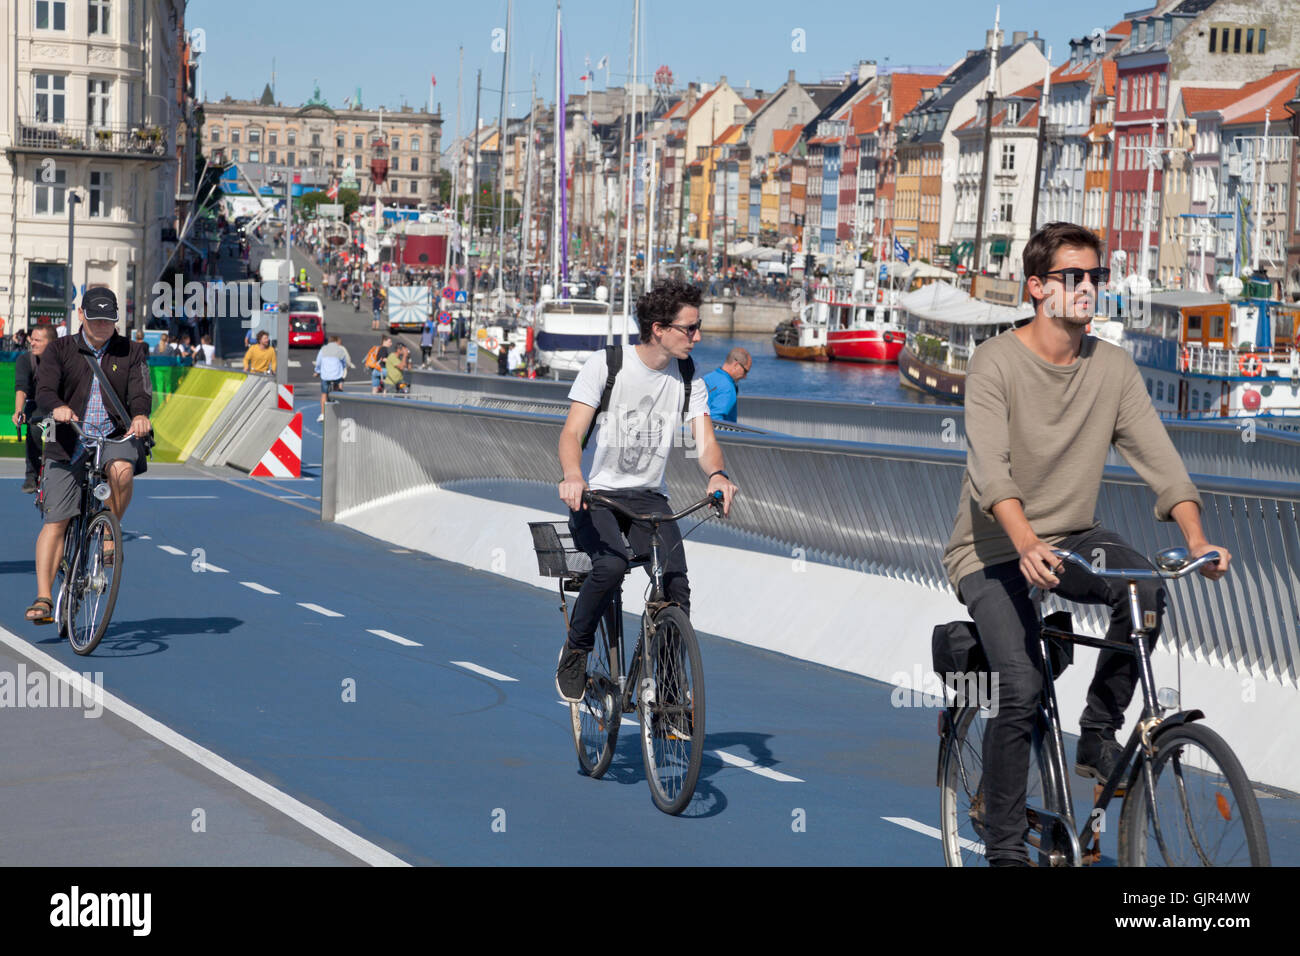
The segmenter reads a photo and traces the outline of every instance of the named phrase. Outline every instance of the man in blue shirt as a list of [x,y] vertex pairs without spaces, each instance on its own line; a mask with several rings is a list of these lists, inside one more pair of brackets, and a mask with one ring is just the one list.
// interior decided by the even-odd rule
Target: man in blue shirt
[[737,346],[729,352],[726,360],[721,367],[706,375],[703,380],[708,390],[709,416],[716,421],[737,422],[738,382],[746,377],[752,365],[752,358],[746,349]]

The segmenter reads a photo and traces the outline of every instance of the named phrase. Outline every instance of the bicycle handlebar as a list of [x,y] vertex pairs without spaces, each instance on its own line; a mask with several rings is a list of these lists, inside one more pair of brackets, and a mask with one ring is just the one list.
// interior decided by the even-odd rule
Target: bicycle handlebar
[[716,491],[677,514],[640,514],[632,512],[616,501],[586,490],[583,494],[583,501],[588,504],[597,503],[617,511],[634,520],[645,521],[675,521],[687,516],[703,507],[711,505],[716,508],[720,508],[723,497],[722,491]]
[[1172,580],[1180,578],[1211,562],[1217,562],[1220,557],[1219,551],[1210,551],[1186,565],[1176,570],[1140,569],[1099,570],[1079,555],[1071,551],[1053,548],[1053,554],[1098,577],[1113,578],[1128,580],[1158,580],[1165,579]]
[[70,425],[83,441],[87,441],[109,443],[123,443],[129,441],[135,436],[128,434],[116,439],[110,438],[100,438],[93,436],[87,436],[78,421],[74,420],[70,420],[66,422],[57,422],[51,415],[41,421],[53,423],[56,426],[60,424]]

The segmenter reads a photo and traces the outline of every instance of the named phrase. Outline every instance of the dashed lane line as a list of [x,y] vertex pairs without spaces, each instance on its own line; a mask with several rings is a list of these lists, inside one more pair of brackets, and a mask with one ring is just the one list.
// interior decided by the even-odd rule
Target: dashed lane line
[[[936,828],[907,817],[882,817],[883,820],[932,838],[942,840],[942,832]],[[975,853],[984,854],[984,845],[960,837],[959,842],[964,849]]]
[[167,553],[180,556],[186,555],[186,552],[169,545],[158,545],[157,547]]
[[517,682],[517,679],[489,669],[468,661],[451,661],[451,663],[464,668],[473,672],[499,681],[508,682]]
[[711,752],[726,764],[740,768],[775,781],[791,783],[804,781],[800,778],[785,774],[768,767],[761,766],[746,758],[720,750],[716,750]]
[[[621,718],[621,726],[630,726],[635,727],[639,726],[638,722],[625,716]],[[578,705],[578,706],[593,716],[596,716],[585,703]],[[560,699],[556,702],[568,709],[572,705],[568,702]]]
[[274,595],[279,595],[279,592],[256,582],[244,581],[240,584],[259,593]]
[[419,647],[423,645],[382,629],[367,629],[368,633],[378,636],[405,646]]
[[297,602],[299,606],[324,616],[329,617],[343,617],[344,615],[340,613],[309,602]]

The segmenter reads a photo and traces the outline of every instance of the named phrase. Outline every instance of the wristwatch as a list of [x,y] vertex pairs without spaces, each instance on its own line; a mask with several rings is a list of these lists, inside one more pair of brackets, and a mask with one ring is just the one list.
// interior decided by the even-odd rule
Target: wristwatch
[[708,477],[709,481],[715,476],[720,475],[730,480],[730,476],[723,470],[719,469],[710,474]]

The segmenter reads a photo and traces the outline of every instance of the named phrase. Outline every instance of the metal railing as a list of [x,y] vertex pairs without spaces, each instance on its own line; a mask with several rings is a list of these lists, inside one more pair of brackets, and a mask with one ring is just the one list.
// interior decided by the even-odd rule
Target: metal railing
[[[952,404],[856,403],[741,395],[738,424],[765,432],[799,437],[965,451],[964,407]],[[1189,472],[1222,477],[1300,483],[1300,434],[1263,427],[1247,430],[1241,421],[1208,420],[1200,421],[1165,421],[1165,427]],[[414,397],[443,404],[507,408],[545,413],[567,406],[569,383],[414,370],[408,374]],[[1123,457],[1111,449],[1106,464],[1125,467]],[[509,398],[521,403],[514,405],[499,400]]]
[[[790,554],[950,592],[941,559],[952,529],[964,468],[964,453],[955,447],[929,448],[854,443],[765,435],[721,434],[728,468],[743,490],[729,521],[732,527],[789,549]],[[340,395],[326,419],[322,519],[331,521],[376,504],[458,480],[484,478],[556,483],[559,478],[556,450],[562,421],[560,417]],[[1217,585],[1198,577],[1169,591],[1175,624],[1167,629],[1161,644],[1188,656],[1295,688],[1300,660],[1300,579],[1300,486],[1195,476],[1203,497],[1206,534],[1234,554],[1233,572]],[[1107,467],[1097,510],[1103,525],[1122,531],[1132,546],[1146,555],[1178,543],[1176,525],[1153,520],[1153,495],[1131,470]],[[700,493],[703,481],[695,462],[673,452],[666,475],[670,493],[684,500]],[[1072,605],[1073,612],[1095,633],[1106,630],[1100,609]],[[866,628],[871,608],[862,608]]]
[[99,152],[116,155],[164,156],[168,151],[168,133],[163,127],[130,127],[123,125],[100,125],[65,122],[49,122],[29,117],[20,120],[14,139],[15,147],[55,151],[64,150]]

